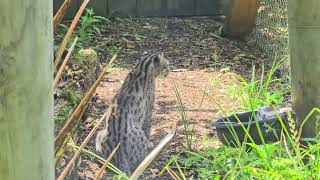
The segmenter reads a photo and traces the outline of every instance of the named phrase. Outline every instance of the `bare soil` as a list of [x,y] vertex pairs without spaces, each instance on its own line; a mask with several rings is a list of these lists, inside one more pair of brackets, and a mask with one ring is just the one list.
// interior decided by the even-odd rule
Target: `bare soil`
[[[192,18],[142,18],[114,19],[111,27],[100,25],[101,35],[94,36],[91,45],[98,53],[98,58],[102,64],[106,64],[115,51],[119,55],[114,68],[105,76],[97,90],[95,96],[90,105],[77,132],[74,136],[77,144],[81,143],[97,121],[106,110],[111,100],[122,84],[128,72],[144,51],[162,51],[170,61],[172,70],[167,77],[159,77],[156,83],[156,99],[154,113],[154,120],[151,132],[152,141],[156,144],[160,142],[174,122],[179,122],[177,135],[163,150],[156,159],[145,172],[143,179],[171,179],[168,175],[157,176],[171,156],[185,150],[185,141],[183,127],[177,107],[177,103],[170,78],[175,81],[186,109],[187,118],[191,123],[190,127],[193,133],[193,149],[202,148],[201,139],[208,138],[216,139],[215,132],[211,125],[211,121],[221,117],[222,113],[217,105],[227,109],[235,108],[237,104],[227,95],[226,88],[239,83],[236,73],[246,77],[250,74],[252,64],[261,64],[266,60],[255,47],[241,40],[233,40],[217,37],[221,23],[213,18],[204,17]],[[92,157],[82,154],[74,170],[74,175],[69,179],[92,179],[101,165]],[[86,148],[94,152],[94,136]],[[208,93],[215,101],[210,100],[203,92]],[[213,146],[219,146],[217,139]]]

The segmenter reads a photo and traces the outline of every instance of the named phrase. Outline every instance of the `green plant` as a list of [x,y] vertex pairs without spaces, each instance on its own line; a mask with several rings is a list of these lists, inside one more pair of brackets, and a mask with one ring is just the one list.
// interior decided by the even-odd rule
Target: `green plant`
[[77,92],[77,91],[76,87],[74,83],[70,83],[72,84],[67,85],[63,90],[61,93],[60,97],[61,97],[67,101],[68,105],[72,106],[72,107],[78,104],[80,100],[80,96]]
[[[244,127],[239,118],[237,119],[246,134],[247,139],[251,139],[249,144],[246,140],[241,144],[238,142],[236,148],[224,145],[217,147],[207,146],[198,151],[193,151],[187,150],[174,156],[170,159],[162,170],[160,174],[167,172],[174,179],[186,179],[186,174],[194,172],[193,178],[198,179],[290,179],[320,179],[320,133],[314,138],[308,139],[310,143],[307,147],[300,144],[300,139],[303,125],[313,116],[317,117],[316,113],[320,114],[320,108],[313,108],[303,121],[299,129],[296,129],[295,121],[291,116],[288,118],[289,124],[289,130],[280,115],[277,114],[280,123],[283,130],[278,142],[270,144],[265,143],[258,123],[252,124],[257,126],[262,143],[262,145],[258,145],[253,141],[248,129]],[[270,91],[270,84],[275,81],[271,79],[275,68],[274,64],[265,81],[262,74],[261,80],[256,80],[253,73],[252,83],[243,93],[247,93],[246,97],[247,99],[248,111],[259,106],[257,99],[266,101],[269,98],[264,93]],[[222,111],[226,115],[225,111],[211,96],[210,98]],[[233,128],[229,128],[235,139],[239,139]],[[183,107],[179,109],[180,114],[184,112]],[[179,102],[181,102],[181,97],[177,98]],[[178,93],[175,89],[176,97]],[[271,107],[275,110],[271,102]],[[253,119],[256,119],[255,113]],[[204,142],[203,145],[208,144]]]
[[212,61],[213,61],[214,64],[216,64],[220,62],[221,54],[222,53],[216,50],[210,55],[212,56],[210,56]]
[[260,79],[257,78],[255,72],[255,67],[254,65],[250,81],[245,80],[242,76],[238,76],[240,80],[240,85],[235,87],[231,87],[227,88],[227,92],[230,97],[234,97],[241,102],[241,108],[244,110],[252,110],[264,106],[268,105],[273,104],[277,105],[282,103],[284,99],[284,94],[289,91],[288,87],[280,85],[281,79],[272,79],[275,71],[280,66],[274,62],[266,78],[264,76],[264,66],[262,66],[262,71]]
[[116,62],[112,63],[107,67],[112,69],[113,68],[120,68],[124,66],[120,63]]
[[[124,180],[129,179],[127,175],[123,172],[117,168],[117,167],[110,163],[107,166],[108,169],[116,175],[112,178],[115,179]],[[91,151],[84,149],[82,149],[82,152],[87,155],[98,160],[98,161],[103,164],[107,161],[105,159],[99,156]],[[71,141],[67,144],[76,150],[80,149],[78,148],[80,147],[76,145],[75,142]]]
[[71,110],[72,108],[71,106],[67,105],[66,105],[62,107],[55,113],[54,118],[55,123],[59,124],[63,123],[66,118]]
[[107,46],[107,51],[111,54],[116,54],[120,52],[121,48],[122,47],[113,46],[109,46],[108,48]]
[[[200,151],[194,152],[190,151],[186,151],[175,156],[169,161],[163,171],[168,170],[170,166],[176,166],[173,160],[178,160],[179,166],[184,167],[182,172],[192,169],[195,173],[198,179],[279,179],[320,179],[320,140],[319,136],[312,139],[312,143],[307,148],[300,145],[299,142],[292,141],[288,135],[280,141],[272,144],[258,145],[254,143],[247,143],[240,147],[234,148],[228,146],[212,147],[208,147],[204,148]],[[313,113],[320,113],[320,108],[314,108],[308,115],[305,120],[305,123]],[[248,152],[244,146],[249,146],[251,150]],[[280,116],[278,120],[282,121]],[[282,126],[286,131],[286,127]]]
[[185,107],[184,106],[179,92],[177,87],[176,83],[172,80],[173,87],[177,101],[178,105],[178,109],[181,119],[181,121],[184,127],[184,132],[187,145],[187,149],[191,151],[192,149],[191,145],[192,143],[192,133],[189,128],[190,122],[186,117],[185,111]]
[[96,24],[104,22],[108,25],[110,25],[111,22],[106,18],[104,17],[95,15],[93,9],[86,9],[86,14],[80,18],[80,26],[78,31],[77,32],[78,37],[79,35],[79,39],[80,43],[84,44],[89,41],[90,41],[90,36],[91,38],[92,34],[101,34],[100,31],[100,30],[96,25]]
[[66,103],[58,109],[56,113],[54,118],[55,122],[60,124],[61,123],[66,119],[69,113],[72,109],[74,107],[80,102],[80,96],[77,92],[77,89],[75,84],[73,83],[71,83],[67,85],[63,89],[60,95],[60,98],[64,99]]
[[139,42],[144,39],[145,39],[145,36],[140,35],[138,32],[134,31],[133,34],[134,39]]

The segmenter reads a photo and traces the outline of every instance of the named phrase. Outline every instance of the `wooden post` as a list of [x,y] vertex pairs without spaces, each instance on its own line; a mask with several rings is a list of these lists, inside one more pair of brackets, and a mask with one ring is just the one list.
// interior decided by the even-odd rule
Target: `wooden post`
[[53,126],[53,90],[52,86],[53,76],[52,68],[53,50],[52,1],[42,0],[1,0],[0,3],[0,107],[0,180],[24,179],[35,180],[54,180]]
[[[302,1],[300,0],[288,0],[289,34],[289,45],[290,49],[291,71],[293,109],[296,114],[298,127],[302,122],[312,108],[316,107],[320,107],[320,10],[320,0],[314,0]],[[317,122],[317,118],[314,116],[303,126],[302,137],[315,137],[319,129],[319,122]]]
[[[223,28],[223,35],[230,36],[242,36],[250,33],[253,29],[254,25],[256,22],[256,17],[258,13],[258,10],[260,6],[260,0],[230,0],[228,4],[229,5],[228,9],[226,13],[226,17]],[[226,3],[226,0],[222,1]]]

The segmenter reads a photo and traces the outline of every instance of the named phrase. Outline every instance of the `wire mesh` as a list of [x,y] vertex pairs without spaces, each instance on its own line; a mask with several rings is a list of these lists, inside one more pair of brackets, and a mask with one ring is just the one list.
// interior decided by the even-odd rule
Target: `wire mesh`
[[286,58],[287,60],[289,56],[288,39],[288,26],[287,19],[288,21],[287,10],[287,0],[261,0],[261,5],[258,12],[255,28],[251,36],[255,39],[258,46],[267,56],[269,58],[272,60],[275,58],[280,59]]

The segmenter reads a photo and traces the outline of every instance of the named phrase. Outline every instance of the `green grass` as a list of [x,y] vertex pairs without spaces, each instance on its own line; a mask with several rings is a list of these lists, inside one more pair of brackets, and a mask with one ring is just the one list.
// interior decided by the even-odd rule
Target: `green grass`
[[[302,127],[313,115],[320,116],[320,108],[314,108],[306,117],[302,123],[300,129],[296,129],[295,121],[289,113],[288,127],[278,113],[278,118],[283,129],[278,142],[266,144],[258,123],[253,124],[258,128],[260,137],[262,141],[261,145],[256,144],[252,139],[248,130],[243,125],[242,127],[250,141],[245,140],[243,143],[238,142],[235,147],[228,146],[224,145],[213,147],[210,139],[206,139],[200,144],[204,145],[201,149],[195,150],[188,148],[168,159],[166,164],[160,174],[167,173],[174,179],[189,179],[191,175],[195,179],[242,179],[246,180],[257,179],[265,180],[282,179],[320,179],[320,132],[315,138],[307,139],[309,143],[307,147],[299,143]],[[263,73],[258,80],[253,70],[251,81],[248,82],[243,79],[241,86],[238,87],[239,91],[234,90],[234,93],[242,97],[243,109],[251,110],[261,106],[276,104],[280,104],[283,99],[283,94],[285,90],[281,89],[284,86],[277,80],[273,79],[273,75],[278,66],[274,63],[269,72],[265,78]],[[180,117],[185,117],[185,110],[176,87],[175,92],[178,102]],[[223,109],[212,97],[210,97],[225,115],[228,110]],[[230,127],[229,131],[233,134],[235,139],[237,139],[237,135],[234,129]],[[185,123],[185,130],[189,130],[189,124]],[[189,131],[188,135],[192,137],[192,133]],[[185,136],[187,143],[188,141],[187,136]],[[237,122],[241,123],[239,118]],[[254,113],[254,120],[256,118]]]
[[[114,175],[113,179],[125,180],[129,179],[127,175],[123,172],[117,168],[117,167],[110,163],[107,166],[107,170],[108,172],[112,172]],[[82,152],[88,156],[97,160],[102,164],[104,164],[106,161],[106,159],[105,159],[91,151],[90,150],[82,149]],[[76,145],[75,142],[71,141],[67,144],[76,150],[80,149],[78,148],[80,147]]]
[[185,108],[181,98],[180,94],[178,90],[177,84],[172,80],[173,88],[177,101],[177,106],[184,129],[184,133],[186,142],[186,145],[187,149],[191,151],[192,149],[192,145],[191,147],[192,141],[192,131],[190,129],[189,124],[190,126],[190,122],[186,117]]
[[63,123],[66,118],[71,110],[72,108],[72,106],[66,105],[62,107],[55,113],[54,119],[55,123],[59,124]]
[[70,83],[72,84],[69,84],[65,87],[61,93],[60,97],[67,101],[68,103],[68,105],[73,106],[77,105],[80,101],[81,98],[77,91],[77,88],[75,84],[74,83]]
[[146,37],[141,35],[136,31],[134,29],[133,34],[134,35],[132,35],[135,40],[135,41],[139,42],[146,38]]
[[55,114],[54,121],[59,124],[63,123],[64,121],[67,117],[70,111],[80,102],[81,98],[78,92],[77,93],[77,88],[75,84],[73,83],[71,83],[67,85],[66,86],[62,91],[60,95],[60,99],[61,97],[66,103],[65,105],[59,108]]
[[[168,170],[167,166],[172,168],[176,170],[177,166],[183,167],[181,173],[180,171],[175,174],[180,177],[184,176],[189,171],[193,171],[197,179],[271,179],[320,179],[320,140],[319,136],[312,138],[312,144],[309,144],[309,147],[304,147],[292,138],[285,136],[283,136],[279,142],[270,144],[258,145],[254,143],[246,143],[239,147],[235,148],[223,145],[219,147],[212,147],[208,146],[198,151],[184,151],[184,152],[174,156],[169,161],[163,171]],[[309,114],[305,120],[306,122],[312,114],[320,113],[320,109],[314,108]],[[174,160],[178,161],[178,164],[173,164]],[[245,147],[250,147],[250,151]]]
[[266,76],[264,74],[264,66],[262,66],[262,72],[259,78],[256,75],[256,70],[254,65],[253,68],[252,73],[250,81],[247,81],[244,77],[238,76],[240,80],[240,85],[233,87],[228,87],[227,90],[228,96],[239,101],[241,105],[240,108],[243,110],[251,110],[271,104],[278,105],[282,103],[284,99],[284,95],[289,91],[289,87],[281,84],[282,80],[280,79],[273,79],[274,73],[279,67],[280,63],[274,63]]
[[111,54],[116,54],[120,52],[121,48],[122,47],[113,46],[111,46],[107,48],[107,51]]
[[221,59],[221,52],[220,52],[217,50],[215,50],[211,55],[210,57],[213,63],[213,65],[215,65],[219,63]]

